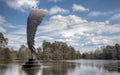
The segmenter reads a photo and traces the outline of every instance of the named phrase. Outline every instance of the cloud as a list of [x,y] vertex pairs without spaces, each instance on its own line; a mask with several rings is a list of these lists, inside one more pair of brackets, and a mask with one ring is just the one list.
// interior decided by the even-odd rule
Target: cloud
[[49,11],[50,16],[51,15],[60,13],[58,14],[65,14],[69,13],[69,10],[61,8],[57,6],[52,7]]
[[[91,47],[91,46],[95,48],[98,47],[109,44],[112,45],[114,45],[116,43],[120,43],[117,39],[119,39],[116,34],[119,33],[120,33],[120,25],[118,24],[110,24],[108,20],[104,21],[104,22],[88,21],[86,19],[82,19],[81,17],[74,15],[69,15],[65,16],[59,15],[54,15],[56,16],[52,16],[48,21],[43,24],[45,25],[40,26],[38,30],[39,35],[40,34],[44,34],[48,36],[50,36],[55,39],[52,40],[58,41],[62,41],[67,43],[68,44],[73,46],[78,49],[81,47],[89,47],[87,46]],[[116,35],[116,38],[112,39],[114,34],[115,37]],[[104,36],[105,35],[107,36]]]
[[105,12],[93,11],[95,12],[91,12],[87,15],[91,17],[103,16],[108,14],[109,13]]
[[88,14],[89,17],[95,17],[108,15],[112,15],[120,12],[120,9],[114,9],[116,10],[103,12],[99,11],[93,11]]
[[0,32],[4,32],[2,33],[7,32],[5,31],[7,30],[2,27],[0,27]]
[[90,39],[82,45],[85,46],[96,46],[100,45],[101,46],[110,44],[112,42],[110,40],[106,39],[102,38],[104,39],[97,39],[93,37],[92,38],[88,38]]
[[[61,16],[63,15],[54,15],[56,16],[52,16],[49,21],[46,22],[44,26],[40,26],[38,31],[41,31],[37,33],[44,33],[49,32],[60,31],[66,29],[68,29],[66,28],[72,25],[79,24],[86,22],[87,22],[87,21],[75,15]],[[56,25],[57,25],[57,26],[56,27]]]
[[12,34],[22,35],[26,35],[26,29],[25,25],[18,25],[17,28],[15,28],[13,32],[9,32]]
[[[57,24],[54,23],[57,23],[58,27],[60,23],[60,27],[62,25],[66,25],[64,26],[69,27],[71,26],[72,29],[76,29],[73,31],[76,32],[78,28],[78,31],[91,31],[92,32],[94,30],[98,31],[97,33],[101,32],[99,31],[106,32],[112,33],[119,32],[119,28],[118,30],[119,26],[118,24],[112,25],[107,25],[109,22],[104,21],[106,22],[96,22],[92,21],[88,22],[87,20],[83,19],[82,18],[75,15],[71,15],[65,16],[58,15],[56,16],[51,17],[50,21],[48,25],[52,23],[54,24],[52,24],[53,26]],[[70,32],[72,30],[70,28],[66,30]],[[113,28],[116,30],[111,30]],[[94,33],[96,33],[95,31]]]
[[[116,24],[112,25],[107,23],[109,22],[104,21],[106,22],[96,22],[92,21],[94,22],[89,22],[85,24],[86,26],[85,27],[89,29],[90,29],[89,32],[99,34],[105,33],[105,32],[109,34],[116,33],[120,32],[119,28],[120,26],[119,24]],[[113,31],[113,29],[114,29],[114,30]]]
[[0,32],[4,32],[3,33],[7,32],[7,29],[5,28],[14,28],[16,26],[14,26],[8,22],[6,20],[3,16],[0,16]]
[[23,12],[25,12],[25,9],[35,7],[37,7],[39,3],[39,0],[1,0],[4,2],[11,8],[15,10],[19,10]]
[[[0,22],[4,22],[5,22],[5,21],[4,17],[0,16]],[[0,24],[1,24],[2,23],[0,23]]]
[[62,0],[48,0],[55,3],[57,2],[60,2]]
[[[18,50],[19,49],[21,45],[26,45],[27,47],[27,42],[26,38],[27,40],[26,35],[26,26],[24,25],[17,25],[16,29],[15,27],[14,30],[10,31],[9,33],[5,34],[5,37],[9,38],[8,39],[8,47],[14,48],[14,49]],[[45,40],[50,41],[55,40],[53,38],[48,36],[36,35],[35,40],[35,46],[36,48],[41,46],[44,39]]]
[[[68,15],[64,16],[60,15],[52,15],[49,19],[48,21],[44,21],[44,23],[40,26],[39,27],[37,31],[37,34],[35,38],[35,47],[37,47],[41,46],[43,40],[46,40],[51,42],[56,41],[61,41],[65,42],[69,45],[71,45],[75,47],[76,49],[82,51],[80,52],[85,52],[85,50],[86,48],[88,52],[89,51],[98,47],[109,44],[110,45],[114,45],[115,43],[119,43],[120,45],[120,39],[119,41],[120,35],[120,25],[118,24],[110,24],[109,21],[99,22],[93,21],[89,21],[80,17],[81,16],[73,15]],[[22,44],[26,45],[26,29],[25,25],[16,25],[19,27],[15,27],[14,30],[13,30],[8,33],[4,35],[9,38],[9,41],[8,46],[11,47],[15,47],[13,48],[18,49]],[[3,21],[5,20],[4,18]]]
[[8,47],[14,48],[15,49],[19,49],[21,45],[26,45],[26,36],[19,35],[11,34],[5,34],[5,37],[9,38],[8,39]]
[[[21,45],[26,45],[27,47],[27,44],[26,35],[19,35],[19,32],[18,34],[8,33],[10,34],[5,34],[5,38],[6,36],[9,40],[8,41],[8,47],[14,48],[14,49],[18,50],[19,49]],[[41,46],[44,39],[45,40],[50,41],[50,42],[54,40],[52,37],[46,36],[36,36],[35,39],[35,45],[34,45],[36,48]]]
[[72,7],[73,11],[81,11],[79,12],[84,11],[89,11],[89,9],[84,7],[85,6],[75,4],[74,3]]
[[[119,24],[110,25],[109,22],[110,21],[101,22],[89,21],[89,22],[86,20],[81,18],[81,17],[74,15],[63,16],[61,15],[54,15],[56,16],[52,16],[49,20],[49,21],[46,22],[45,25],[40,26],[39,29],[40,32],[37,33],[49,33],[47,32],[51,33],[49,32],[55,33],[57,30],[57,33],[56,34],[60,32],[62,33],[66,32],[67,33],[73,33],[77,35],[83,35],[84,33],[87,34],[83,36],[88,36],[90,32],[90,36],[92,32],[93,34],[91,35],[96,34],[100,34],[105,33],[105,32],[110,34],[115,33],[116,33],[120,32],[119,28],[120,26]],[[77,33],[78,32],[80,33]]]
[[116,45],[114,44],[119,43],[120,45],[120,39],[119,41],[120,35],[116,35],[108,36],[98,35],[100,36],[95,36],[91,38],[89,37],[86,42],[86,43],[83,44],[83,46],[98,46],[99,47],[107,45]]
[[0,32],[6,32],[6,30],[2,27],[1,27],[5,21],[5,20],[1,15],[0,18]]
[[119,20],[120,18],[120,13],[116,13],[118,14],[115,14],[109,19],[114,20]]
[[0,17],[0,26],[12,28],[16,27],[15,26],[6,21],[5,17],[1,16]]
[[[15,26],[6,21],[6,19],[4,17],[0,16],[0,32],[1,32],[5,33],[5,37],[8,38],[8,47],[15,48],[13,49],[18,49],[20,46],[21,45],[23,44],[26,45],[26,40],[25,31],[26,33],[25,29],[25,25],[19,25]],[[22,34],[22,35],[21,36],[21,34]]]
[[53,38],[49,36],[44,36],[40,35],[42,36],[38,36],[34,39],[36,40],[40,40],[41,41],[46,40],[50,40],[48,41],[53,40]]

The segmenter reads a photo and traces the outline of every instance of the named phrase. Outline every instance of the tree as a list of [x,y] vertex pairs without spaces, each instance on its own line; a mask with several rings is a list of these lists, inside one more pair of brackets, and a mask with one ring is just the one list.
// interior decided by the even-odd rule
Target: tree
[[119,45],[120,44],[115,44],[116,52],[116,58],[119,59],[120,59],[119,54],[120,56]]
[[[97,59],[120,59],[120,48],[119,44],[115,44],[115,46],[112,46],[108,45],[104,47],[100,47],[102,48],[100,49],[95,50],[93,53],[86,53],[82,54],[83,59],[84,58],[88,58],[93,59],[91,58]],[[93,57],[91,57],[91,56],[92,56]]]
[[9,62],[11,59],[10,51],[9,48],[4,47],[7,45],[8,41],[8,39],[4,37],[4,36],[0,31],[0,59],[4,59],[5,62]]
[[52,60],[52,57],[51,48],[45,48],[44,53],[43,52],[44,56],[43,54],[44,60]]
[[40,59],[43,59],[43,54],[41,53],[43,53],[41,48],[39,46],[37,49],[38,55]]
[[43,50],[45,50],[45,48],[50,47],[51,47],[51,43],[44,40],[42,46],[43,46]]
[[23,60],[29,59],[30,57],[30,50],[26,47],[23,45],[22,44],[20,48],[19,49],[18,55],[19,53],[18,58],[18,59]]
[[8,40],[8,39],[4,37],[4,36],[0,31],[0,49],[1,47],[5,47],[6,44],[7,46]]
[[80,57],[80,52],[75,52],[77,51],[73,48],[75,47],[69,46],[65,43],[63,42],[54,41],[56,42],[51,43],[44,40],[43,43],[42,47],[43,46],[42,58],[45,60],[59,60],[72,59],[76,59]]
[[10,51],[9,48],[5,48],[4,51],[4,60],[6,63],[10,62],[12,58],[11,57]]
[[87,53],[83,53],[82,56],[83,59],[86,59]]
[[62,51],[61,51],[57,49],[57,50],[54,51],[53,56],[53,60],[62,60],[63,59],[63,55]]
[[81,54],[80,51],[76,51],[76,58],[79,59],[81,58]]
[[76,59],[76,53],[75,49],[71,46],[69,46],[70,53],[70,57],[72,58],[69,59]]

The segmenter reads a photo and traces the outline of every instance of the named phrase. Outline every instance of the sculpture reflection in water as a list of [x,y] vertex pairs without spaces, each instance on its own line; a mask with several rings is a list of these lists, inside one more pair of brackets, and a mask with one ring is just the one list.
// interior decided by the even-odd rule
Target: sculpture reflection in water
[[23,68],[23,72],[24,71],[26,75],[37,75],[37,73],[38,73],[40,68],[31,68],[33,69],[27,68],[29,69]]
[[36,67],[32,68],[26,68],[28,69],[24,68],[22,69],[25,73],[27,75],[39,75],[37,74],[42,75],[67,75],[70,71],[74,71],[77,65],[77,68],[79,66],[80,68],[80,64],[77,64],[73,62],[48,62],[50,63],[46,62],[42,64],[45,65],[41,67],[43,68],[37,68],[39,67],[34,68]]

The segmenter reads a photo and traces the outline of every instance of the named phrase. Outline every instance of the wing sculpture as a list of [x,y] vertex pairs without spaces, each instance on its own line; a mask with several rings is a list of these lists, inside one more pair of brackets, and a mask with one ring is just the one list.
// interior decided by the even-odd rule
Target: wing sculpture
[[42,20],[46,13],[46,10],[42,9],[34,8],[32,8],[32,10],[29,15],[27,21],[27,43],[30,50],[32,54],[36,54],[35,48],[34,45],[34,40],[36,32],[38,26],[42,21]]

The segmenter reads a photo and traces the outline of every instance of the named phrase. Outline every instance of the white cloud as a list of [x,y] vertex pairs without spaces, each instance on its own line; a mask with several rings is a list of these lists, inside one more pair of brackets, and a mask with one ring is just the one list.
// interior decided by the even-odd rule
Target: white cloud
[[25,12],[25,9],[28,8],[37,7],[39,3],[39,0],[1,0],[4,2],[11,8],[17,10],[21,10],[19,11]]
[[[48,22],[45,24],[47,25],[41,26],[38,28],[43,31],[40,33],[44,32],[52,32],[57,30],[58,31],[62,30],[64,32],[74,32],[72,31],[77,32],[83,31],[81,32],[89,31],[93,33],[97,33],[99,34],[105,32],[111,33],[115,33],[120,32],[119,28],[120,26],[118,24],[110,25],[109,26],[109,21],[101,22],[93,22],[95,21],[88,22],[88,21],[81,18],[75,15],[70,15],[66,16],[56,15],[57,16],[52,16]],[[66,28],[70,27],[69,28],[69,29]],[[112,30],[113,29],[115,30]],[[95,31],[97,32],[94,32]]]
[[114,20],[119,20],[120,18],[120,13],[114,15],[109,19]]
[[78,24],[83,24],[81,23],[87,22],[87,21],[75,15],[61,16],[63,15],[55,15],[57,16],[52,16],[48,22],[46,22],[44,26],[40,26],[38,31],[41,31],[37,33],[42,33],[45,32],[43,33],[48,32],[60,31],[66,29],[70,26]]
[[0,26],[3,27],[11,28],[15,28],[15,26],[6,21],[6,19],[4,17],[0,16]]
[[[15,26],[6,21],[6,19],[4,17],[0,16],[0,32],[1,32],[5,33],[5,37],[8,38],[8,47],[13,47],[11,48],[17,49],[21,46],[19,45],[26,44],[26,39],[25,35],[19,35],[19,34],[23,34],[24,33],[25,34],[26,31],[24,31],[25,27],[25,25],[23,26],[24,25],[19,25]],[[13,29],[14,27],[14,31]],[[12,29],[12,33],[11,31]]]
[[4,17],[0,16],[0,32],[6,32],[6,30],[2,27],[1,27],[5,21]]
[[95,17],[102,16],[115,14],[120,12],[120,9],[114,9],[116,10],[103,12],[99,11],[93,11],[88,14],[89,17]]
[[[6,19],[4,17],[0,16],[0,32],[4,32],[5,33],[7,30],[6,28],[14,28],[15,26],[11,25],[9,22],[6,21]],[[5,27],[7,27],[5,28]]]
[[6,22],[4,18],[5,17],[0,16],[0,26],[2,21],[2,23],[5,22]]
[[98,47],[105,45],[115,45],[116,43],[120,44],[120,39],[119,41],[120,35],[106,36],[98,35],[100,36],[96,36],[91,38],[89,37],[87,42],[82,45],[85,46],[100,46]]
[[4,32],[2,33],[7,32],[5,31],[7,30],[2,27],[0,27],[0,32]]
[[60,2],[62,0],[48,0],[55,3],[57,2]]
[[110,44],[112,42],[110,40],[106,39],[102,38],[104,39],[97,39],[93,37],[92,38],[88,38],[90,39],[82,45],[85,46],[96,46],[100,45],[101,46]]
[[21,35],[26,35],[26,30],[25,25],[21,25],[23,26],[18,26],[19,29],[17,29],[13,32],[11,32],[11,34],[15,34],[19,35],[23,34]]
[[52,7],[49,11],[49,14],[53,15],[54,14],[59,14],[57,13],[61,14],[65,14],[69,13],[69,10],[61,8],[57,6]]
[[53,37],[45,36],[39,36],[35,38],[36,41],[41,40],[41,41],[46,40],[50,41],[55,39],[51,38]]
[[[105,32],[111,34],[112,33],[116,33],[120,32],[119,28],[120,26],[119,24],[117,24],[111,25],[105,22],[89,22],[85,24],[86,26],[84,27],[86,27],[91,30],[88,30],[93,33],[101,34]],[[87,26],[87,24],[88,24],[88,25]],[[113,31],[113,29],[114,29],[114,30]]]
[[8,39],[8,45],[9,47],[13,47],[15,49],[21,48],[19,47],[24,44],[25,46],[26,44],[26,36],[19,35],[9,34],[5,34],[5,37],[9,38]]
[[[83,52],[87,52],[94,51],[98,48],[102,47],[103,46],[110,45],[114,46],[116,43],[120,44],[120,39],[119,41],[120,35],[107,36],[106,34],[106,36],[98,35],[99,36],[90,37],[86,38],[87,41],[83,43],[82,42],[82,47],[80,47],[80,50],[83,54]],[[78,48],[79,50],[79,47]]]
[[[50,36],[54,38],[54,40],[66,42],[66,43],[75,47],[78,49],[83,46],[83,47],[86,46],[98,47],[102,45],[106,45],[108,44],[112,45],[116,43],[120,43],[120,41],[119,41],[115,39],[119,39],[116,34],[116,38],[114,39],[109,38],[114,36],[113,35],[113,34],[115,35],[116,33],[120,33],[120,25],[118,24],[111,25],[108,20],[107,20],[103,22],[88,21],[84,19],[81,18],[81,17],[74,15],[63,16],[61,15],[55,15],[57,16],[53,16],[45,23],[43,24],[45,25],[40,26],[38,32],[40,34],[47,34],[45,35]],[[109,35],[108,37],[104,36],[102,36],[104,32],[105,34]],[[57,37],[57,39],[55,38],[53,37]]]
[[73,11],[81,11],[79,12],[84,11],[89,11],[89,9],[84,7],[85,6],[75,4],[74,3],[72,7]]
[[[89,47],[93,47],[89,50],[91,50],[102,45],[108,45],[106,44],[113,45],[116,43],[120,43],[119,37],[120,39],[120,34],[119,35],[115,35],[119,33],[120,33],[120,26],[119,24],[112,24],[112,25],[106,20],[105,22],[87,21],[86,19],[82,19],[81,17],[74,15],[69,15],[65,16],[59,15],[53,15],[55,16],[51,16],[49,20],[43,23],[43,25],[39,26],[38,31],[37,29],[37,34],[35,38],[35,45],[36,47],[41,46],[43,40],[46,40],[51,42],[56,41],[61,41],[65,42],[69,45],[70,45],[74,46],[77,50],[81,50],[81,48],[87,49]],[[5,36],[9,38],[9,44],[7,44],[11,47],[14,47],[19,48],[21,44],[25,44],[26,46],[26,30],[25,25],[21,25],[21,26],[15,28],[13,32],[10,32]],[[107,34],[106,36],[102,34]],[[84,52],[83,50],[82,52]]]
[[87,15],[91,17],[103,16],[108,14],[109,13],[105,12],[93,11],[95,12],[91,12]]

